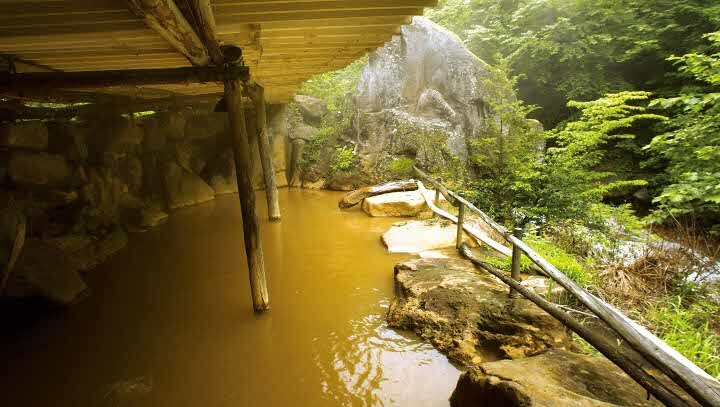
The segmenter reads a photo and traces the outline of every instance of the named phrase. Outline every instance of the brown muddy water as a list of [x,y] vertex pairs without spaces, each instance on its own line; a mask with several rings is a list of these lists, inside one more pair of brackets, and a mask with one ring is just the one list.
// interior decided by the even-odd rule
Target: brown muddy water
[[[280,192],[283,222],[261,224],[272,310],[260,316],[252,312],[237,196],[226,196],[208,204],[175,213],[166,224],[142,234],[133,235],[128,246],[86,278],[93,294],[86,301],[66,311],[52,313],[3,331],[0,341],[0,405],[5,406],[378,406],[446,406],[460,373],[445,357],[413,336],[387,328],[383,318],[393,295],[393,265],[409,255],[389,255],[378,238],[396,219],[369,218],[357,209],[343,212],[337,209],[338,193],[289,189]],[[265,218],[265,208],[260,208],[260,217]]]

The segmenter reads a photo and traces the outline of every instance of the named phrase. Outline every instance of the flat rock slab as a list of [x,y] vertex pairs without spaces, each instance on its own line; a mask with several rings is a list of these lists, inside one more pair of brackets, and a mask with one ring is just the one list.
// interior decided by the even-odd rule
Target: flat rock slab
[[430,222],[420,221],[411,221],[398,223],[382,236],[382,241],[391,253],[410,253],[415,254],[427,251],[455,247],[456,242],[457,228],[453,223],[442,221],[434,221]]
[[495,406],[526,406],[541,407],[548,406],[662,406],[656,399],[646,400],[646,391],[606,358],[589,356],[558,350],[553,350],[541,355],[527,358],[485,363],[463,374],[460,378],[451,398],[451,406],[456,407]]
[[389,309],[387,317],[390,326],[415,332],[457,363],[469,366],[501,358],[520,358],[535,355],[554,348],[571,348],[572,339],[563,325],[526,299],[509,299],[509,288],[499,280],[487,273],[479,271],[467,260],[448,258],[429,258],[411,260],[398,264],[395,269],[396,297]]
[[421,212],[430,210],[426,203],[424,198],[420,191],[410,191],[406,192],[396,192],[365,198],[362,203],[362,210],[371,217],[413,217],[418,216]]

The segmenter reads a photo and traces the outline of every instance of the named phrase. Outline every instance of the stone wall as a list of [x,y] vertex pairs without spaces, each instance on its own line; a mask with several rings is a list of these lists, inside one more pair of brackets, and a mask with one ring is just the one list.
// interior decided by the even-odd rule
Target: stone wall
[[[4,293],[5,298],[41,296],[54,303],[69,304],[83,297],[86,288],[80,276],[123,247],[127,241],[127,232],[139,232],[158,225],[174,210],[210,201],[219,195],[238,192],[230,139],[226,131],[226,113],[213,113],[207,109],[187,110],[161,113],[132,120],[119,116],[95,117],[91,120],[50,122],[30,121],[0,125],[0,237],[0,268],[4,269],[21,220],[25,219],[28,231],[23,253]],[[286,186],[286,146],[290,142],[278,122],[282,115],[271,114],[270,125],[277,186]],[[250,139],[255,161],[253,179],[259,189],[263,187],[256,139]],[[248,123],[254,123],[253,112],[247,111]],[[283,107],[269,109],[282,112]],[[37,260],[49,257],[47,263]]]

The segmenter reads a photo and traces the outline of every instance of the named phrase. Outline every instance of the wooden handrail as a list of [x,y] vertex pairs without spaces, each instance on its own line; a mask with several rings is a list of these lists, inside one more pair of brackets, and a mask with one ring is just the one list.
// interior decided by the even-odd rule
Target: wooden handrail
[[688,404],[632,360],[620,352],[617,347],[608,342],[604,337],[583,325],[559,307],[536,294],[512,278],[507,276],[500,270],[487,263],[483,262],[473,254],[467,244],[463,244],[460,249],[461,253],[477,267],[483,269],[499,279],[562,323],[584,339],[625,372],[659,400],[669,406],[687,406]]
[[472,204],[455,193],[448,191],[453,198],[478,215],[497,232],[501,234],[507,242],[517,247],[550,277],[569,292],[594,314],[602,320],[634,349],[686,391],[703,406],[720,406],[720,387],[716,388],[707,381],[708,375],[647,330],[639,329],[637,324],[583,288],[560,271],[521,240],[517,238],[506,229]]
[[436,180],[431,177],[416,166],[413,166],[413,168],[419,177],[428,183],[432,185],[434,189],[442,194],[450,204],[456,207],[459,205],[455,198],[446,187]]

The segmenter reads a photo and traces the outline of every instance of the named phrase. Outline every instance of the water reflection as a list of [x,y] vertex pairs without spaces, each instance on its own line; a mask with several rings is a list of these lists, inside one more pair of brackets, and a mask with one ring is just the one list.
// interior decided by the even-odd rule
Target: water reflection
[[321,372],[323,392],[326,398],[340,405],[365,406],[389,406],[393,405],[434,406],[447,405],[448,390],[453,387],[457,379],[457,369],[447,363],[446,359],[430,345],[419,341],[415,337],[390,329],[385,322],[384,317],[389,303],[386,299],[378,303],[379,312],[350,322],[350,332],[331,332],[325,342],[316,338],[314,345],[314,360]]

